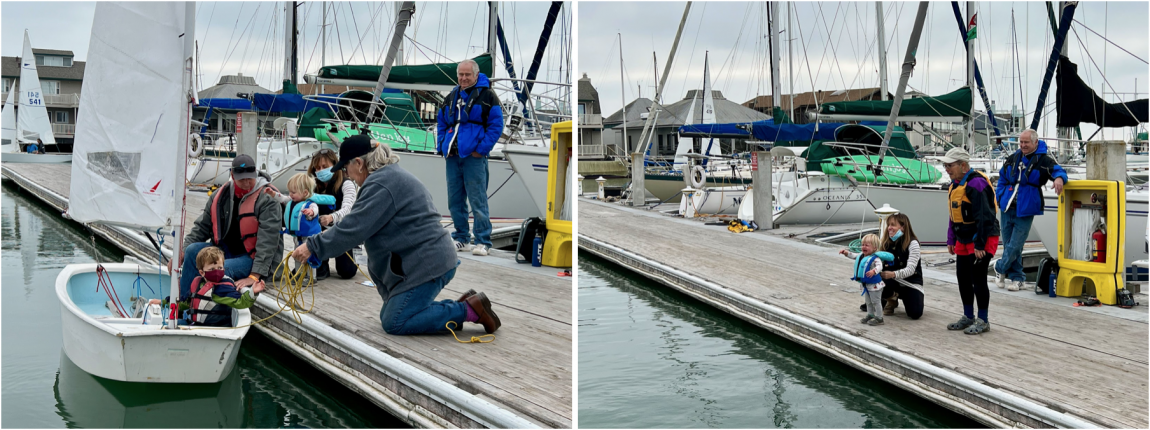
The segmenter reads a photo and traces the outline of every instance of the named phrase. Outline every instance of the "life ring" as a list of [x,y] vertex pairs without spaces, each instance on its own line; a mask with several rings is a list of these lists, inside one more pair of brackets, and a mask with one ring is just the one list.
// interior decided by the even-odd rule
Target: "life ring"
[[199,158],[203,154],[204,150],[204,146],[203,142],[201,138],[198,134],[192,133],[194,134],[190,134],[190,140],[188,148],[188,156],[191,158]]
[[688,174],[688,184],[691,188],[698,189],[702,189],[706,182],[706,169],[702,166],[697,165],[692,167]]

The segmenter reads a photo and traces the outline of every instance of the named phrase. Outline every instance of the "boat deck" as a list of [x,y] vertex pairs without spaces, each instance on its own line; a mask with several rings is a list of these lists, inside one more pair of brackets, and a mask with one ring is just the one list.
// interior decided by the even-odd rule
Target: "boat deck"
[[[991,331],[975,337],[944,328],[962,314],[953,266],[930,266],[947,259],[927,247],[925,311],[920,320],[909,320],[901,309],[881,326],[859,325],[859,288],[848,280],[851,261],[836,254],[839,247],[791,239],[785,236],[811,230],[811,226],[742,234],[728,233],[727,228],[584,198],[579,201],[579,246],[583,250],[619,264],[710,305],[811,348],[893,384],[991,426],[1148,428],[1149,331],[1147,305],[1131,309],[1071,307],[1075,299],[1039,296],[1030,291],[1009,292],[992,286],[990,314]],[[835,231],[828,225],[817,230]]]
[[[289,311],[255,327],[314,366],[408,423],[420,427],[451,427],[536,426],[567,429],[573,426],[572,372],[572,278],[557,277],[558,269],[516,264],[510,252],[495,250],[485,258],[459,253],[462,262],[453,281],[443,291],[437,299],[455,299],[469,288],[487,293],[503,323],[492,344],[460,344],[449,334],[414,336],[385,335],[378,320],[382,301],[374,288],[360,284],[366,280],[361,273],[346,281],[333,276],[314,286],[315,299],[308,314],[302,317],[308,324],[298,324]],[[67,205],[71,165],[38,165],[4,164],[3,176],[63,212]],[[93,231],[144,261],[155,261],[156,251],[142,234],[114,227],[94,226]],[[205,193],[188,192],[188,222],[196,220],[208,200]],[[253,319],[263,318],[278,310],[271,290],[253,309]],[[416,381],[385,365],[396,360],[417,373]],[[458,336],[463,339],[484,334],[480,325],[466,324]],[[324,328],[349,336],[356,350],[338,342]],[[436,381],[430,385],[419,381],[430,378]],[[311,291],[304,298],[311,303]]]

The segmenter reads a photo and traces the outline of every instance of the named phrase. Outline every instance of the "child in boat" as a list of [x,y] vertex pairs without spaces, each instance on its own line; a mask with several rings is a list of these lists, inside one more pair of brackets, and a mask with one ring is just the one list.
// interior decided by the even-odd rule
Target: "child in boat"
[[[310,237],[321,233],[322,229],[317,218],[319,205],[335,206],[335,196],[314,193],[315,185],[315,179],[305,173],[298,173],[289,179],[288,186],[290,201],[286,203],[284,215],[285,233],[295,237],[297,247],[303,243]],[[309,266],[309,279],[314,282],[315,277]]]
[[237,290],[232,279],[224,274],[224,265],[225,255],[219,247],[205,247],[196,255],[196,264],[200,274],[193,281],[191,287],[190,308],[185,314],[185,320],[181,324],[227,327],[231,326],[232,309],[247,309],[255,303],[255,298],[264,288],[262,281],[249,288],[245,287],[242,291]]
[[851,280],[859,282],[861,287],[868,314],[860,322],[873,326],[884,324],[881,301],[882,291],[885,285],[880,275],[883,265],[882,261],[893,261],[893,255],[884,251],[878,251],[880,244],[878,236],[874,234],[866,234],[861,241],[861,254],[856,254],[845,249],[841,250],[840,254],[855,260]]

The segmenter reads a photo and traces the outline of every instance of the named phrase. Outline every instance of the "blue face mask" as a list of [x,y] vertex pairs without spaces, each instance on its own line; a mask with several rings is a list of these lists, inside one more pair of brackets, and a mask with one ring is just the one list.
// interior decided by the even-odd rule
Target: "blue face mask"
[[898,240],[902,237],[903,233],[901,230],[898,230],[892,237],[891,235],[891,239],[892,241],[896,241]]
[[315,172],[317,179],[323,182],[327,182],[331,180],[333,176],[333,174],[330,167]]

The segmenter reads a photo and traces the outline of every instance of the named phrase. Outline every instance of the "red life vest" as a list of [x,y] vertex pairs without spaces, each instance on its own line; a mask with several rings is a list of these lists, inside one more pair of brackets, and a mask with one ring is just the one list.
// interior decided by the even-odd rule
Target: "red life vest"
[[[259,224],[258,218],[255,213],[255,205],[260,194],[264,189],[269,187],[278,192],[275,187],[269,184],[265,184],[254,189],[241,199],[238,215],[241,239],[248,254],[254,258]],[[219,206],[224,191],[222,188],[216,192],[211,205],[210,214],[212,225],[212,234],[213,243],[220,245],[224,239],[222,230],[220,225]],[[235,185],[233,181],[232,186],[234,195]]]
[[193,324],[204,324],[209,316],[213,314],[227,315],[231,315],[231,309],[226,306],[219,306],[214,301],[212,297],[215,286],[221,284],[234,285],[229,282],[214,283],[207,281],[201,276],[197,276],[193,281],[190,289],[192,294],[190,302],[190,310]]

